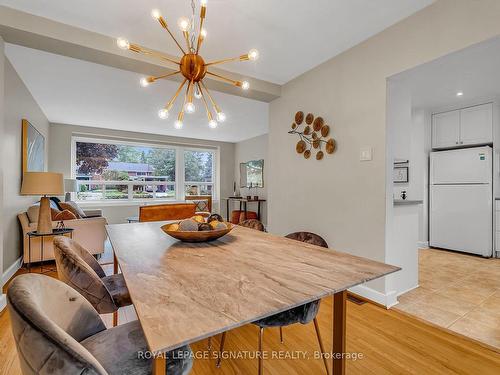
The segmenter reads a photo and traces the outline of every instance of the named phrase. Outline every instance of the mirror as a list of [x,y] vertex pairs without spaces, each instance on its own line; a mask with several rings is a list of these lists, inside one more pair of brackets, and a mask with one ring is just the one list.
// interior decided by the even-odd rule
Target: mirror
[[264,186],[263,177],[264,160],[263,159],[259,160],[255,160],[249,161],[245,163],[240,163],[240,187],[243,188],[257,187],[261,188]]

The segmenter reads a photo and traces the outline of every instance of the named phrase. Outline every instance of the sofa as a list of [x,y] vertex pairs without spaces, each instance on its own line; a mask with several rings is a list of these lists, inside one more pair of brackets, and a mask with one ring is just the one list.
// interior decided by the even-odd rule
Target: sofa
[[[74,229],[73,234],[73,239],[79,243],[93,254],[103,254],[107,236],[105,226],[107,223],[100,210],[83,210],[87,217],[83,218],[68,220],[63,220],[65,227]],[[37,225],[36,221],[30,221],[28,212],[24,212],[17,215],[21,225],[23,238],[23,263],[29,263],[29,256],[28,247],[29,245],[27,232],[37,230]],[[31,262],[37,262],[41,260],[41,238],[31,238]],[[50,260],[54,259],[52,237],[44,237],[44,255],[43,260]],[[57,226],[58,221],[52,221],[53,229]]]

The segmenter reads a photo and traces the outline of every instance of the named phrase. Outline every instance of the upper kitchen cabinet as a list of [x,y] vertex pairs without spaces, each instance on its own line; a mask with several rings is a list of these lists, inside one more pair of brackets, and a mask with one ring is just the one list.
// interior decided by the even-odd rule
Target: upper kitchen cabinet
[[453,111],[435,114],[432,117],[432,147],[437,149],[442,148],[461,147],[459,146],[488,144],[493,142],[493,106],[491,102],[487,104],[475,106]]

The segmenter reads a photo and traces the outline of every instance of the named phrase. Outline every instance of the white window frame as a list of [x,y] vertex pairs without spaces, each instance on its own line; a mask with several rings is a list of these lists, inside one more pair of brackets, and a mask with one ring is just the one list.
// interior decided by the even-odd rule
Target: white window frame
[[[150,202],[160,202],[185,201],[185,186],[190,184],[195,185],[212,185],[212,201],[218,201],[218,193],[219,177],[217,165],[220,165],[219,159],[220,151],[219,147],[211,147],[191,145],[183,145],[167,143],[157,143],[138,140],[119,140],[108,138],[92,137],[72,136],[71,153],[71,178],[76,179],[77,174],[76,161],[76,142],[124,145],[143,147],[161,148],[175,150],[175,181],[103,181],[99,180],[79,181],[77,186],[88,184],[103,186],[103,194],[101,199],[91,200],[76,200],[80,204],[104,204],[108,205],[138,204],[142,204]],[[184,157],[184,151],[213,152],[212,163],[212,182],[188,182],[184,181],[185,174]],[[171,198],[156,198],[156,188],[153,188],[153,198],[133,199],[133,186],[139,185],[152,186],[167,185],[175,187],[175,197]],[[128,185],[128,199],[105,199],[105,189],[106,185]]]

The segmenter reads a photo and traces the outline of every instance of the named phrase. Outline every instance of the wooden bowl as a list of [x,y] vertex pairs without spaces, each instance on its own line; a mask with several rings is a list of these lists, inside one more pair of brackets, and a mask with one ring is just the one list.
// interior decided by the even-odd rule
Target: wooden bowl
[[229,233],[234,227],[233,223],[225,222],[227,229],[216,230],[206,231],[190,231],[168,230],[174,224],[179,224],[177,223],[172,223],[164,225],[160,228],[167,234],[174,238],[184,242],[193,242],[191,243],[206,242],[213,241]]

